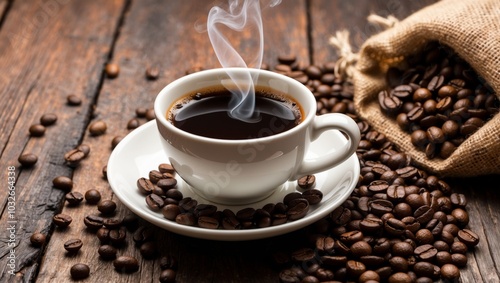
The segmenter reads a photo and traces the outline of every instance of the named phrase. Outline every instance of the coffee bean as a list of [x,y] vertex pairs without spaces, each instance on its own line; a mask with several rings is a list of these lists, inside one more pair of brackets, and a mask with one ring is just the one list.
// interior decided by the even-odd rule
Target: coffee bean
[[118,247],[124,244],[126,239],[127,232],[125,227],[121,227],[118,229],[113,229],[109,231],[109,239],[112,245]]
[[298,186],[302,189],[309,189],[314,187],[315,185],[316,179],[314,175],[307,175],[298,179],[297,182]]
[[40,124],[47,127],[48,126],[55,124],[57,120],[57,118],[56,114],[52,113],[46,113],[48,114],[43,114],[40,118]]
[[146,203],[150,209],[154,211],[159,211],[164,205],[165,207],[165,203],[162,197],[156,194],[153,193],[146,196]]
[[438,251],[437,250],[433,245],[429,244],[424,244],[415,248],[414,253],[417,257],[424,261],[432,261],[436,255]]
[[84,152],[78,149],[72,149],[64,154],[64,158],[68,166],[73,167],[75,167],[79,165],[80,163],[86,156]]
[[217,219],[212,217],[206,216],[200,216],[198,219],[197,225],[202,228],[212,229],[216,229],[219,227],[219,223]]
[[106,63],[105,70],[106,76],[109,78],[115,78],[119,75],[120,69],[118,65],[114,63],[108,63],[107,65]]
[[[177,185],[177,180],[174,178],[164,178],[166,179],[161,179],[155,184],[159,187],[164,190],[169,190],[173,188]],[[166,174],[168,174],[167,172]]]
[[174,221],[176,218],[181,212],[179,206],[176,204],[166,204],[161,210],[164,217],[169,220]]
[[105,133],[107,129],[107,126],[105,122],[101,120],[97,120],[99,121],[95,121],[90,124],[88,129],[90,134],[93,136],[99,136]]
[[58,189],[60,189],[64,191],[71,191],[71,190],[73,187],[73,181],[69,178],[65,176],[59,176],[55,178],[54,178],[52,182],[54,187]]
[[68,215],[60,213],[53,216],[53,223],[59,227],[64,228],[70,225],[72,221],[72,217]]
[[43,125],[39,124],[34,124],[29,127],[29,130],[30,136],[35,137],[40,137],[44,135],[46,130],[46,129]]
[[27,153],[20,155],[18,158],[19,163],[24,167],[28,168],[36,164],[38,160],[38,157],[34,154],[30,153]]
[[97,208],[102,214],[107,215],[113,214],[115,211],[117,206],[115,202],[111,200],[103,200],[98,203]]
[[80,97],[76,95],[72,94],[67,96],[67,104],[71,106],[77,106],[81,105],[82,101]]
[[148,80],[155,80],[159,77],[160,71],[158,66],[154,65],[148,67],[145,72],[145,75]]
[[460,275],[460,271],[459,270],[455,265],[451,264],[446,264],[441,267],[441,277],[447,280],[453,280],[457,279]]
[[111,229],[116,229],[120,228],[123,223],[122,219],[116,218],[107,218],[103,219],[103,224],[106,228]]
[[30,237],[30,240],[31,244],[35,247],[40,247],[44,245],[46,240],[46,236],[43,234],[38,232],[34,232]]
[[479,242],[479,238],[477,234],[472,231],[468,229],[464,229],[459,231],[458,232],[457,237],[459,238],[458,239],[469,247],[472,247],[476,246]]
[[137,244],[139,245],[145,242],[153,240],[154,236],[154,233],[152,229],[146,226],[141,226],[134,232],[133,237],[133,241]]
[[99,217],[100,216],[92,215],[93,214],[85,216],[84,221],[84,223],[87,227],[88,228],[92,230],[97,230],[103,226],[103,218]]
[[103,245],[99,247],[98,252],[101,258],[107,260],[115,259],[116,258],[117,250],[116,248],[110,245]]
[[84,196],[87,203],[92,204],[97,204],[101,199],[101,194],[98,190],[94,189],[90,189],[86,191]]
[[86,278],[89,277],[90,273],[90,269],[88,265],[81,263],[76,263],[78,264],[74,264],[70,269],[70,274],[73,280],[81,280]]
[[127,129],[131,130],[134,129],[138,128],[140,126],[140,122],[137,118],[133,118],[127,122]]
[[388,278],[388,282],[391,283],[401,283],[412,282],[412,280],[410,276],[406,273],[400,272],[398,272],[393,274]]
[[176,282],[176,271],[172,269],[164,269],[160,274],[160,276],[159,281],[162,283],[172,283]]
[[70,253],[75,253],[79,251],[83,245],[83,244],[82,240],[78,239],[70,239],[64,243],[64,248]]
[[131,256],[120,256],[114,260],[113,263],[114,268],[119,272],[131,273],[135,272],[139,270],[139,263],[136,258],[135,258]]
[[149,121],[154,120],[155,118],[155,114],[154,109],[148,109],[146,113],[145,118]]
[[81,193],[77,192],[70,192],[65,195],[65,199],[68,203],[70,205],[75,206],[79,204],[83,201],[84,197]]

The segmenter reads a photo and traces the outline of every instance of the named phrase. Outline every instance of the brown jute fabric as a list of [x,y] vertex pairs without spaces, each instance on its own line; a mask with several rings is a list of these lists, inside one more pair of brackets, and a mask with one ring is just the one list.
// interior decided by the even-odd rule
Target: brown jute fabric
[[409,134],[399,128],[395,120],[384,115],[379,108],[377,94],[382,90],[387,88],[385,78],[387,69],[392,66],[396,66],[407,56],[418,53],[428,42],[437,41],[454,49],[460,57],[469,63],[474,70],[490,84],[498,97],[500,93],[500,0],[442,0],[416,12],[392,27],[368,39],[361,47],[355,70],[352,75],[355,88],[354,103],[359,116],[369,122],[374,129],[382,133],[400,149],[410,155],[416,164],[432,173],[445,177],[467,177],[491,174],[500,174],[500,114],[496,115],[476,132],[465,140],[448,159],[428,159],[422,151],[418,150],[412,145]]

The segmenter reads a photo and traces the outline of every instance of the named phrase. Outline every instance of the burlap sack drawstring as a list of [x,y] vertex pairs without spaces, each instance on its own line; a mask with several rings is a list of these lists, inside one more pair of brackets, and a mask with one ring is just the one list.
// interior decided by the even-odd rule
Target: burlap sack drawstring
[[[339,57],[336,62],[334,71],[335,75],[347,80],[351,80],[353,76],[354,69],[359,57],[358,54],[353,52],[349,41],[349,30],[341,30],[336,32],[334,36],[330,37],[329,42],[331,45],[337,49],[337,53]],[[375,14],[372,14],[367,17],[368,22],[375,24],[385,30],[393,27],[399,23],[399,21],[395,16],[390,15],[386,18]]]
[[351,46],[349,42],[349,32],[346,30],[340,30],[342,31],[337,31],[335,36],[332,36],[329,40],[330,44],[337,48],[337,53],[339,57],[335,64],[335,69],[334,71],[335,75],[344,79],[348,80],[352,79],[353,74],[355,66],[359,56],[356,53],[352,52]]

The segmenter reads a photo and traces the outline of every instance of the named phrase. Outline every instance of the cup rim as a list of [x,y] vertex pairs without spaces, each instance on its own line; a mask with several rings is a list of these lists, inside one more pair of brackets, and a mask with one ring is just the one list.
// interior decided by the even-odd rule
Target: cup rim
[[[301,123],[294,127],[286,131],[269,136],[245,139],[223,139],[207,137],[194,134],[181,130],[168,121],[164,113],[160,110],[162,107],[162,97],[166,95],[170,89],[174,88],[191,80],[199,76],[207,76],[225,73],[227,70],[239,72],[257,72],[268,76],[285,80],[289,84],[295,87],[304,89],[308,100],[314,99],[314,96],[310,90],[304,85],[296,80],[285,75],[262,69],[237,67],[230,67],[228,68],[216,68],[203,70],[183,76],[166,85],[157,95],[154,102],[154,109],[156,122],[161,126],[178,135],[186,139],[222,144],[235,145],[243,143],[262,142],[268,142],[282,138],[301,130],[309,125],[316,113],[316,103],[311,101],[311,106],[306,110],[302,104],[302,106],[305,116]],[[295,99],[295,96],[291,96]]]

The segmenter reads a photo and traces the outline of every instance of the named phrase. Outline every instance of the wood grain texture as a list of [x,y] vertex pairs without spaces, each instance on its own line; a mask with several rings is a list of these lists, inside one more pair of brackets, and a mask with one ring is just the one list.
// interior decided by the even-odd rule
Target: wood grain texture
[[[16,166],[15,231],[16,277],[1,272],[0,281],[29,281],[35,278],[42,250],[34,248],[30,245],[29,238],[33,232],[39,231],[49,236],[52,228],[52,216],[60,210],[64,192],[52,188],[52,179],[59,175],[72,176],[72,170],[64,164],[63,154],[78,144],[89,118],[93,101],[98,90],[102,72],[102,67],[109,54],[117,22],[123,7],[123,1],[108,1],[104,4],[97,1],[14,1],[5,17],[0,34],[0,74],[2,74],[0,93],[3,101],[0,105],[0,147],[2,176],[7,176],[7,166]],[[39,123],[39,118],[46,113],[56,113],[58,117],[57,123],[47,129],[43,137],[29,138],[28,127],[32,124]],[[0,194],[2,209],[0,225],[1,231],[1,242],[6,243],[10,235],[5,233],[7,225],[7,189]],[[38,155],[38,163],[32,168],[21,168],[17,160],[19,154],[30,152]],[[7,271],[6,262],[10,247],[4,244],[0,246],[0,265],[3,271]],[[82,105],[74,108],[66,105],[66,97],[70,94],[77,94],[83,101]],[[86,15],[87,21],[82,25],[82,14]]]
[[[214,68],[220,66],[215,56],[207,34],[197,32],[194,26],[205,21],[212,2],[201,6],[199,1],[172,1],[168,2],[148,0],[133,2],[128,10],[110,61],[119,65],[121,74],[115,79],[106,78],[99,94],[94,120],[104,120],[108,126],[106,134],[98,137],[91,136],[86,132],[82,142],[91,146],[91,155],[74,171],[73,179],[77,186],[73,189],[82,193],[94,187],[102,193],[102,199],[112,199],[119,204],[116,217],[121,217],[129,212],[113,194],[108,185],[101,177],[100,170],[107,162],[111,149],[111,140],[116,136],[125,136],[129,131],[126,127],[128,121],[135,117],[135,109],[139,107],[151,108],[157,93],[168,83],[184,75],[193,67]],[[277,272],[269,263],[266,250],[275,249],[273,239],[235,243],[200,240],[174,234],[142,222],[153,229],[162,255],[172,254],[180,263],[176,282],[276,282]],[[66,231],[54,231],[41,265],[38,282],[68,281],[69,268],[79,261],[91,266],[91,282],[158,282],[160,271],[157,260],[144,260],[134,245],[130,234],[127,238],[127,244],[119,250],[119,255],[131,255],[140,260],[141,266],[138,272],[130,274],[122,274],[115,271],[111,262],[100,260],[96,252],[100,244],[94,234],[88,232],[83,223],[83,218],[90,213],[99,214],[95,206],[83,205],[75,209],[64,205],[63,212],[72,216],[74,221]],[[302,63],[308,64],[306,17],[304,1],[284,2],[273,11],[269,9],[263,11],[265,47],[263,61],[275,63],[277,56],[283,52],[296,54]],[[86,244],[76,256],[67,257],[62,245],[68,238],[81,238]],[[258,40],[245,32],[242,40],[237,33],[228,36],[238,49],[256,46]],[[153,82],[145,78],[145,70],[152,65],[159,67],[161,76]],[[55,270],[52,265],[64,267]]]

